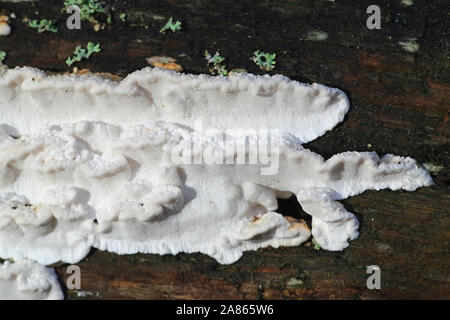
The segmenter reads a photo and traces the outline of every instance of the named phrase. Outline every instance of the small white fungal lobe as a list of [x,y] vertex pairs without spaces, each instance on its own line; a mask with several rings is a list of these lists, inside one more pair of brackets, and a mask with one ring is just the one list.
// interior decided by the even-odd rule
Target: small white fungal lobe
[[11,32],[11,28],[9,24],[8,23],[9,17],[4,15],[0,15],[0,36],[8,36]]
[[[358,234],[358,220],[337,201],[369,190],[392,189],[414,190],[432,183],[429,174],[412,159],[388,154],[381,158],[374,152],[343,152],[325,161],[320,155],[303,148],[301,144],[316,138],[342,121],[349,107],[347,98],[343,92],[320,85],[304,85],[281,76],[238,75],[230,77],[216,77],[185,75],[149,68],[133,73],[118,83],[91,76],[48,76],[36,69],[18,68],[0,75],[0,258],[32,259],[46,265],[60,261],[75,263],[84,258],[92,247],[121,254],[144,253],[170,254],[200,252],[210,255],[221,263],[233,263],[241,257],[243,251],[265,247],[296,246],[312,237],[325,250],[343,250]],[[312,230],[304,221],[282,216],[278,211],[277,198],[287,198],[295,195],[304,211],[312,216]],[[232,139],[238,146],[227,153],[231,141],[222,137],[248,137],[248,143]],[[258,130],[277,131],[269,145]],[[252,129],[260,134],[247,136],[237,129]],[[240,163],[244,144],[244,158],[259,160]],[[206,129],[215,129],[214,134]]]
[[62,300],[64,297],[56,275],[53,269],[44,266],[36,262],[28,260],[23,260],[12,263],[6,260],[3,264],[0,264],[0,300]]

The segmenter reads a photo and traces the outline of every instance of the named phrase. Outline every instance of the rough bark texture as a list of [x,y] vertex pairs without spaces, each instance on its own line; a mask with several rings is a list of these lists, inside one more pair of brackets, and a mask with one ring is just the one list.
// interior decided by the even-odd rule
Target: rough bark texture
[[[14,32],[8,37],[0,37],[0,49],[8,54],[5,63],[11,67],[26,65],[57,72],[69,71],[64,62],[78,44],[85,46],[88,41],[101,43],[102,51],[76,66],[98,72],[111,72],[122,76],[147,65],[144,58],[156,55],[173,56],[189,73],[208,73],[203,50],[218,51],[225,57],[228,69],[241,68],[257,74],[264,73],[249,59],[255,50],[278,53],[277,63],[273,73],[279,73],[304,82],[316,82],[343,89],[351,99],[351,109],[344,123],[307,146],[327,158],[336,153],[352,150],[408,155],[423,163],[435,165],[433,175],[436,185],[413,192],[368,192],[342,202],[348,210],[356,213],[361,223],[361,236],[342,252],[316,251],[311,244],[293,248],[267,249],[245,253],[242,259],[233,265],[220,265],[210,258],[200,254],[180,254],[176,256],[138,255],[121,256],[94,250],[81,264],[83,298],[74,290],[66,290],[67,298],[216,299],[311,299],[450,298],[449,268],[450,200],[449,124],[450,78],[448,0],[415,1],[409,7],[400,1],[376,1],[381,8],[382,19],[381,30],[366,29],[367,7],[375,1],[312,1],[220,1],[140,0],[136,1],[111,1],[109,8],[113,20],[103,31],[95,32],[89,22],[83,22],[81,30],[69,31],[65,26],[66,14],[61,12],[63,1],[40,1],[20,3],[0,2],[0,12],[18,16],[11,23]],[[39,34],[24,23],[23,18],[57,19],[60,32]],[[381,267],[382,290],[369,290],[366,286],[366,268],[369,264]],[[183,23],[181,32],[162,34],[158,31],[171,15]],[[414,37],[419,47],[416,52],[409,52],[398,43]],[[294,203],[283,202],[284,213],[298,216],[300,209]],[[323,41],[310,40],[310,31],[324,31],[329,37]],[[65,265],[58,265],[57,270],[63,285],[68,277]],[[119,19],[120,13],[127,13],[126,23]],[[106,15],[98,15],[97,20],[106,22]]]

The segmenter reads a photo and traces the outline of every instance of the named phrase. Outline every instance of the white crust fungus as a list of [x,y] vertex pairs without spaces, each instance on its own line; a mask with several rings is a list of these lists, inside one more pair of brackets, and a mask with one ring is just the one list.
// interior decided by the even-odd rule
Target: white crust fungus
[[28,260],[23,260],[12,263],[7,261],[0,265],[0,300],[62,300],[64,297],[56,275],[53,269],[44,266],[36,262]]
[[[432,183],[430,176],[413,159],[389,155],[380,158],[373,152],[344,152],[326,160],[300,145],[318,137],[342,121],[349,107],[347,97],[341,91],[320,85],[304,85],[281,76],[238,75],[230,77],[194,76],[147,68],[133,73],[119,83],[92,76],[47,76],[37,69],[19,68],[0,75],[0,231],[0,257],[17,259],[33,259],[46,265],[59,261],[74,263],[82,259],[92,247],[122,254],[141,253],[175,254],[181,252],[204,252],[222,263],[233,263],[241,257],[243,251],[264,247],[295,246],[305,242],[312,235],[325,250],[343,250],[358,234],[358,220],[337,201],[369,190],[392,189],[414,190]],[[264,158],[260,152],[270,145],[257,136],[244,141],[231,153],[226,153],[229,141],[217,138],[225,133],[237,137],[240,131],[229,133],[227,129],[277,130],[277,137],[270,142],[271,155],[276,155],[277,169],[269,174],[261,174],[271,163],[262,161],[252,164],[238,164],[240,145],[244,147],[244,158]],[[285,198],[294,193],[303,209],[313,217],[311,233],[306,223],[277,214],[277,198]],[[214,135],[199,131],[196,124],[199,120],[219,134]],[[223,154],[226,161],[213,163]]]

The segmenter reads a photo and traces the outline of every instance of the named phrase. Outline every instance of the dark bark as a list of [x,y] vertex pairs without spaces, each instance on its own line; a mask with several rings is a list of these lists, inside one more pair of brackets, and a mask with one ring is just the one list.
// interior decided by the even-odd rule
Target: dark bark
[[[317,251],[311,246],[263,250],[245,253],[242,259],[233,265],[224,266],[201,254],[181,254],[176,256],[138,255],[121,256],[94,250],[80,265],[82,272],[82,289],[94,293],[84,298],[102,298],[271,299],[345,298],[355,299],[400,298],[450,298],[448,245],[450,225],[449,103],[450,99],[449,27],[448,1],[416,1],[410,6],[401,5],[401,1],[378,1],[382,12],[382,30],[367,30],[366,25],[366,8],[374,1],[230,1],[141,1],[111,1],[112,23],[96,33],[88,22],[84,22],[80,31],[68,31],[65,26],[66,14],[61,13],[62,1],[41,1],[14,4],[0,2],[0,12],[16,14],[17,18],[11,22],[14,32],[8,37],[0,37],[0,49],[8,53],[5,63],[11,67],[27,65],[55,72],[69,71],[64,62],[78,44],[85,45],[89,41],[101,43],[102,51],[76,66],[97,72],[109,72],[123,76],[147,65],[144,58],[156,55],[173,56],[189,73],[208,73],[203,53],[205,49],[225,56],[228,69],[243,68],[258,75],[264,73],[249,59],[255,50],[274,52],[278,55],[276,67],[270,74],[279,73],[303,82],[316,82],[339,88],[348,93],[352,107],[344,123],[307,146],[327,158],[336,153],[352,150],[395,154],[414,157],[418,162],[443,167],[432,174],[437,185],[414,192],[370,192],[344,201],[346,208],[357,214],[361,224],[361,236],[342,252]],[[21,21],[24,17],[57,19],[60,32],[39,34]],[[366,265],[380,265],[382,273],[382,290],[366,289]],[[181,32],[162,34],[158,31],[171,15],[183,23]],[[397,43],[413,36],[419,45],[418,51],[410,54]],[[328,38],[322,41],[307,40],[307,33],[314,30],[326,31]],[[66,265],[56,267],[62,283],[67,279]],[[76,290],[67,290],[67,298],[78,298]],[[124,23],[118,18],[123,11],[128,15]],[[98,15],[98,21],[106,21],[106,15]]]

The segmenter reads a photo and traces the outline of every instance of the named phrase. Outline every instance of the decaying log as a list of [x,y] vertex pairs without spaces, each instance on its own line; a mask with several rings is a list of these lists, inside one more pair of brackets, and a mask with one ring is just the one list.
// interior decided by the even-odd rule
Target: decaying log
[[[220,265],[209,257],[199,254],[165,256],[137,254],[121,256],[95,250],[79,265],[82,272],[82,293],[76,290],[66,290],[67,298],[193,299],[308,299],[449,298],[450,178],[449,143],[450,77],[448,0],[416,1],[408,6],[401,1],[380,1],[382,21],[380,30],[368,30],[366,26],[366,9],[373,1],[275,1],[220,1],[140,0],[126,1],[110,1],[111,24],[105,23],[105,29],[96,33],[89,22],[83,22],[81,30],[66,30],[65,21],[68,15],[62,12],[62,1],[0,2],[0,13],[15,14],[16,19],[11,19],[12,33],[7,37],[0,37],[0,49],[7,53],[6,64],[10,67],[27,65],[54,72],[71,71],[64,62],[78,44],[85,45],[89,41],[101,44],[102,52],[78,64],[78,68],[87,68],[94,72],[108,72],[122,76],[148,65],[145,58],[158,55],[172,56],[188,73],[209,73],[203,50],[218,51],[226,58],[227,69],[244,68],[250,73],[264,74],[250,59],[254,50],[278,53],[276,68],[269,73],[279,73],[303,82],[316,82],[342,89],[351,98],[351,109],[343,124],[306,146],[326,157],[349,150],[408,155],[431,168],[436,185],[413,192],[368,192],[342,202],[349,211],[356,213],[361,224],[361,236],[342,252],[316,251],[311,243],[295,248],[267,249],[245,253],[241,260],[231,265]],[[26,19],[57,19],[58,33],[38,33],[22,21]],[[382,290],[369,290],[366,286],[366,268],[369,264],[381,267]],[[161,34],[160,27],[172,16],[182,22],[182,32]],[[294,200],[282,203],[284,214],[297,216],[303,214]],[[413,39],[419,45],[414,53],[398,43]],[[67,280],[66,265],[58,265],[57,269],[62,285]],[[326,33],[326,39],[318,40],[311,36],[318,31]],[[118,18],[121,13],[127,13],[125,22]],[[101,23],[106,17],[98,16]]]

